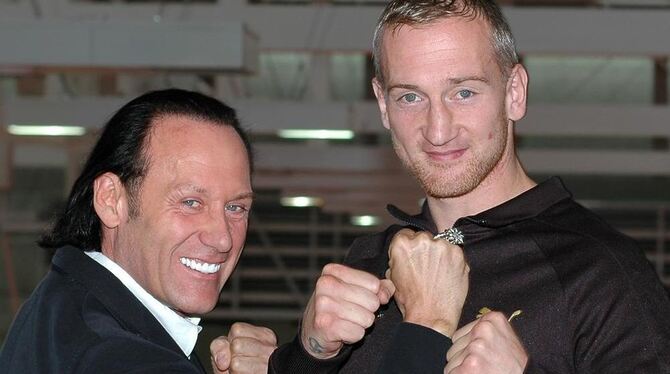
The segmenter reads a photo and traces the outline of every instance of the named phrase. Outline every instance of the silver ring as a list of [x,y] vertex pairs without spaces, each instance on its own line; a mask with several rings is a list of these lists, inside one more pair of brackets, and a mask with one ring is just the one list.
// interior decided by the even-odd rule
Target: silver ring
[[458,229],[454,227],[445,230],[437,234],[432,239],[443,239],[454,245],[460,245],[464,244],[464,236],[462,232]]

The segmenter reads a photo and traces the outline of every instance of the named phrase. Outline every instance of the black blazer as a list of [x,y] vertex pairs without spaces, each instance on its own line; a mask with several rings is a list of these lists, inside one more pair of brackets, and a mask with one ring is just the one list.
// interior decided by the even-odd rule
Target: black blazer
[[204,373],[204,369],[193,352],[190,361],[156,319],[124,285],[113,274],[75,247],[65,247],[58,250],[53,259],[51,269],[19,311],[9,331],[0,355],[0,373],[10,373]]

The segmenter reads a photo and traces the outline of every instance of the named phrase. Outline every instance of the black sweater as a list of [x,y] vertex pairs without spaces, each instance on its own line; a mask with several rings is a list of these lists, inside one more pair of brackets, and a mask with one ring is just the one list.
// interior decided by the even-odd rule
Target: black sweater
[[[530,356],[526,373],[670,373],[670,302],[652,267],[633,241],[610,227],[593,213],[574,202],[558,178],[553,178],[515,198],[477,215],[459,219],[455,224],[465,235],[464,249],[470,268],[470,285],[459,327],[474,320],[480,308],[484,307],[510,314],[519,308],[524,312],[512,324]],[[435,339],[428,343],[432,330],[400,323],[403,317],[392,302],[381,314],[362,341],[342,351],[336,358],[326,361],[312,359],[296,340],[281,347],[271,357],[270,373],[376,373],[441,373],[447,358],[435,352],[446,352],[451,342],[446,337],[437,344]],[[382,277],[387,265],[387,248],[392,235],[401,227],[392,225],[384,232],[355,241],[345,261],[350,266],[368,271]],[[437,232],[426,206],[419,216],[409,216],[390,206],[391,213],[411,228]],[[407,339],[423,341],[427,344],[407,344]]]

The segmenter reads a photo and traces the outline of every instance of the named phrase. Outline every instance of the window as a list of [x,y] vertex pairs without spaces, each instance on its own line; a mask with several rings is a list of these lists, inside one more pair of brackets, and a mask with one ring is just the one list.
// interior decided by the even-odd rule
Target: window
[[526,56],[523,62],[528,69],[530,77],[530,103],[576,103],[593,104],[597,103],[608,104],[649,104],[653,102],[653,60],[646,58],[620,57],[570,57]]

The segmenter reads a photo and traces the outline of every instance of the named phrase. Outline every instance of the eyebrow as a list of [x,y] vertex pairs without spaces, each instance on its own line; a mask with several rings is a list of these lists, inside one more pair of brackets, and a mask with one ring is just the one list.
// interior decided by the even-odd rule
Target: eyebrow
[[196,185],[190,184],[181,184],[176,186],[176,190],[186,190],[198,193],[206,194],[208,191],[204,188]]
[[[202,194],[207,194],[208,190],[202,187],[196,185],[190,184],[182,184],[177,186],[176,190],[185,190],[194,192]],[[244,192],[237,195],[233,197],[233,200],[248,199],[254,199],[254,194],[253,190],[248,192]]]
[[250,199],[254,200],[253,199],[255,195],[253,192],[244,192],[246,193],[242,193],[234,197],[233,200]]
[[467,77],[451,78],[447,81],[451,84],[458,84],[469,81],[479,81],[485,83],[489,83],[489,81],[487,78],[480,76],[465,76]]
[[[450,85],[457,85],[469,81],[477,81],[488,84],[490,79],[480,76],[465,76],[467,77],[450,78],[445,81]],[[393,84],[388,87],[388,91],[395,89],[420,90],[417,85],[407,84]]]
[[414,90],[418,90],[418,86],[414,85],[406,84],[396,84],[388,87],[388,91],[390,91],[394,89],[403,89]]

